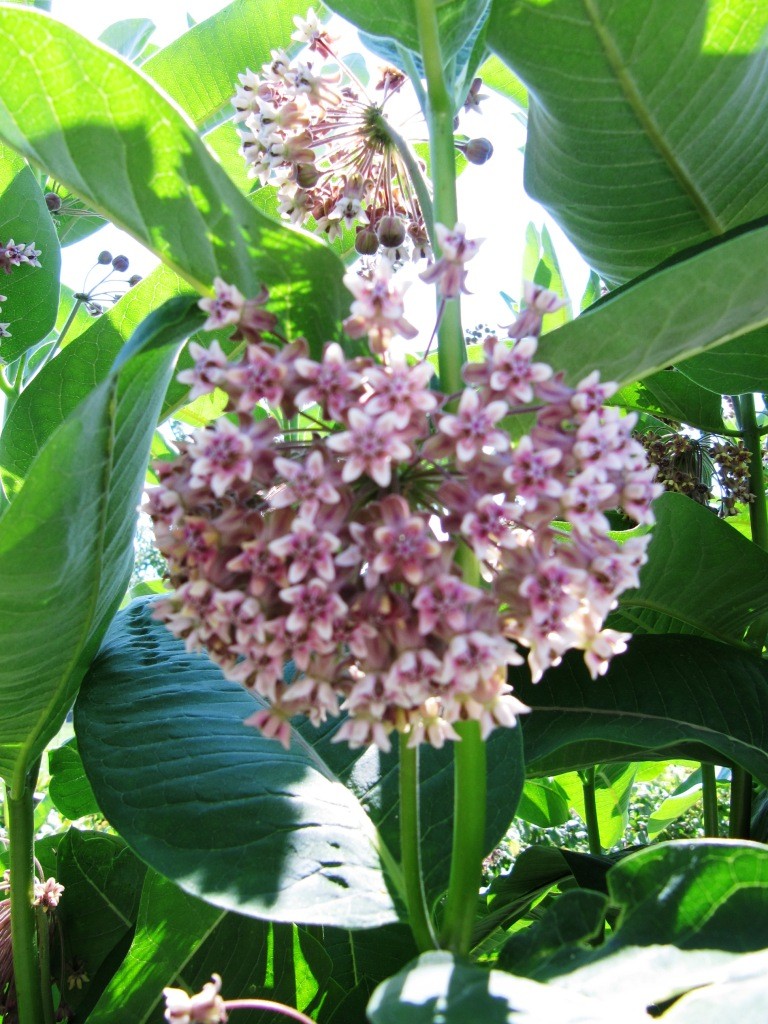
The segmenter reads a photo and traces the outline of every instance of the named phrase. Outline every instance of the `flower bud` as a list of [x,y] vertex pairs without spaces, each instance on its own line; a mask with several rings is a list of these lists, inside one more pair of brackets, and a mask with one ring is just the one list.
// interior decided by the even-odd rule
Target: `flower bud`
[[317,183],[321,174],[313,164],[305,163],[297,166],[295,172],[295,179],[297,183],[301,188],[308,189],[313,188]]
[[142,279],[142,275],[135,274],[130,277],[128,281],[129,287],[133,287],[139,283]]
[[113,258],[111,262],[114,269],[119,272],[125,272],[129,266],[129,261],[127,257],[123,255],[119,255]]
[[45,194],[45,200],[48,210],[52,213],[56,213],[61,209],[62,203],[61,199],[55,192],[49,192]]
[[462,151],[469,162],[478,165],[484,164],[493,155],[493,147],[489,140],[482,138],[477,138],[469,141],[462,149]]
[[112,254],[108,251],[104,250],[98,255],[97,260],[98,264],[106,265],[112,263]]
[[399,217],[392,215],[386,215],[381,218],[377,227],[377,234],[379,242],[386,248],[397,248],[405,241],[405,227],[402,221]]
[[374,255],[377,251],[379,247],[379,240],[376,232],[371,229],[366,227],[358,230],[355,240],[355,249],[360,255],[369,256]]

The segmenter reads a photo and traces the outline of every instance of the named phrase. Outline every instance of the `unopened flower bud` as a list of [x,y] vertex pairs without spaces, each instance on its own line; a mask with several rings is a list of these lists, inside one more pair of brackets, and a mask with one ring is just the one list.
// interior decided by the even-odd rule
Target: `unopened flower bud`
[[115,270],[122,273],[128,269],[129,265],[129,261],[127,257],[123,255],[118,255],[111,260],[112,265]]
[[369,228],[363,228],[357,232],[355,240],[355,249],[360,255],[369,256],[374,255],[377,251],[379,247],[379,240],[376,232]]
[[139,283],[142,279],[142,275],[135,274],[130,277],[128,281],[129,287],[133,287]]
[[377,229],[377,234],[380,244],[386,248],[397,248],[405,241],[405,226],[399,217],[392,215],[385,215],[380,219]]
[[493,155],[493,147],[489,140],[482,138],[477,138],[469,141],[462,149],[462,151],[469,162],[478,165],[484,164]]
[[295,176],[295,180],[300,187],[306,189],[311,189],[316,185],[320,177],[320,173],[314,165],[315,164],[300,164],[296,167]]
[[98,264],[106,265],[112,263],[112,254],[108,251],[104,250],[98,255],[97,260]]
[[45,194],[45,200],[48,210],[52,213],[58,212],[61,208],[62,204],[61,198],[54,192],[49,192]]

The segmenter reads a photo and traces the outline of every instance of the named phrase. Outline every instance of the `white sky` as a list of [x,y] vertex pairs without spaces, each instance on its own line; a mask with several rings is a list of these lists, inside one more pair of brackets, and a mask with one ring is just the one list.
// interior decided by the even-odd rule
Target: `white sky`
[[[470,328],[479,323],[497,324],[510,322],[509,311],[498,293],[503,290],[517,299],[521,293],[521,266],[526,226],[531,219],[540,227],[545,218],[544,212],[523,193],[522,177],[524,130],[513,115],[511,105],[493,95],[483,103],[484,114],[463,115],[460,130],[469,135],[488,137],[495,148],[491,161],[480,167],[469,165],[459,178],[459,209],[469,237],[485,238],[479,253],[469,266],[468,285],[473,294],[463,299],[464,323]],[[51,14],[93,40],[110,24],[126,18],[149,18],[157,27],[151,41],[163,46],[187,29],[187,12],[198,22],[225,7],[228,0],[116,0],[53,0]],[[64,280],[77,291],[82,285],[83,277],[101,249],[127,255],[131,262],[129,273],[147,274],[156,263],[155,258],[130,238],[110,227],[64,250]],[[586,281],[587,271],[572,246],[551,221],[547,220],[572,298],[577,304]],[[422,330],[431,331],[432,299],[415,284],[406,296],[407,314]]]

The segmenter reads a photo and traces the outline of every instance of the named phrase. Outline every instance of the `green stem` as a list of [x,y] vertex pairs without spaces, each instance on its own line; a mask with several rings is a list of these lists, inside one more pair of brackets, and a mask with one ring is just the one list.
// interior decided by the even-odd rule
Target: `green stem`
[[[443,69],[435,0],[414,0],[421,51],[427,83],[427,120],[429,128],[431,162],[434,194],[433,203],[435,221],[453,229],[458,219],[457,206],[455,158],[453,128],[454,106]],[[461,321],[460,299],[447,300],[438,330],[438,364],[442,392],[450,394],[463,390],[461,371],[466,359],[466,349]],[[439,257],[439,247],[433,243],[435,255]]]
[[[751,454],[749,467],[750,477],[750,489],[753,499],[749,507],[751,531],[753,542],[764,550],[768,550],[768,512],[766,501],[762,446],[756,413],[754,395],[746,394],[732,398],[738,424],[745,443]],[[729,834],[731,838],[749,838],[751,830],[752,776],[739,766],[734,766],[732,770]],[[766,621],[763,617],[752,624],[747,634],[747,639],[764,645]]]
[[419,807],[419,760],[418,747],[408,748],[406,735],[400,734],[399,786],[401,854],[410,926],[419,951],[423,952],[437,948],[426,903],[421,866]]
[[585,771],[581,776],[583,791],[588,838],[589,850],[592,855],[598,856],[602,854],[602,848],[596,800],[596,770],[594,766]]
[[34,792],[39,763],[27,775],[24,790],[15,799],[8,787],[6,791],[6,820],[10,849],[10,889],[13,960],[19,1024],[40,1024],[45,1018],[42,999],[36,912],[33,906],[34,894]]
[[427,98],[417,69],[411,52],[405,47],[397,45],[397,49],[403,68],[409,77],[422,113],[426,116],[427,104]]
[[454,724],[462,740],[454,745],[454,818],[450,878],[440,944],[458,955],[465,956],[469,953],[477,908],[478,895],[482,879],[482,864],[485,851],[486,771],[486,751],[478,721],[467,721]]
[[436,245],[436,238],[434,228],[434,216],[432,200],[417,160],[407,141],[382,117],[381,126],[397,149],[415,189],[431,244]]
[[62,343],[72,324],[73,323],[78,311],[84,300],[81,298],[76,298],[75,302],[56,340],[49,351],[43,365],[47,365],[55,356],[61,347]]
[[701,763],[704,824],[704,836],[717,838],[719,833],[719,819],[717,797],[717,786],[715,768],[714,764]]

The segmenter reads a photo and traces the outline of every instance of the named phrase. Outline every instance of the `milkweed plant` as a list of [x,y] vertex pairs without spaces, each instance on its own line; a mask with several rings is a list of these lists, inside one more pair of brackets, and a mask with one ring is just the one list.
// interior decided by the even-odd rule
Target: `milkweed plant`
[[[667,4],[524,0],[340,0],[308,13],[290,0],[235,0],[164,48],[153,46],[151,21],[119,21],[92,44],[37,5],[0,4],[0,275],[2,388],[0,598],[6,655],[0,673],[4,866],[0,915],[0,1012],[7,1023],[292,1020],[322,1024],[694,1020],[738,1010],[744,1023],[763,1021],[768,961],[768,831],[768,676],[763,655],[768,624],[768,523],[764,484],[765,298],[768,17],[757,0]],[[582,301],[570,298],[548,226],[514,237],[502,215],[517,202],[494,147],[511,128],[525,126],[524,185],[576,246],[591,271]],[[456,185],[465,174],[496,212],[511,266],[524,263],[505,316],[487,299],[487,326],[466,331],[461,299],[483,297],[489,247]],[[126,230],[160,259],[143,277],[91,238],[106,221]],[[672,792],[639,828],[626,829],[634,788],[661,779]],[[160,577],[132,574],[138,510],[165,567]],[[93,244],[92,266],[75,291],[61,281],[62,249]],[[582,819],[584,843],[559,848],[557,828]],[[667,839],[666,826],[686,820],[688,839]],[[467,135],[482,114],[486,138]]]

